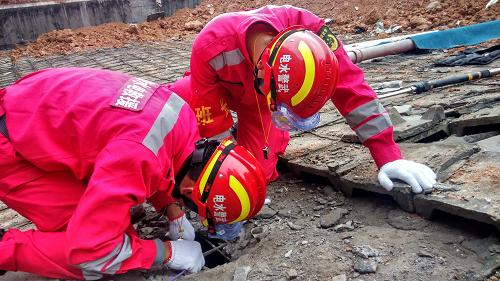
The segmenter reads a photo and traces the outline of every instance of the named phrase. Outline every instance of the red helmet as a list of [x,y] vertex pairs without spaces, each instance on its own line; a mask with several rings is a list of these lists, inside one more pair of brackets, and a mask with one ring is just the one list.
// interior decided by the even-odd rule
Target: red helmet
[[237,222],[251,218],[257,214],[263,206],[266,195],[266,181],[262,168],[253,155],[247,150],[241,146],[237,145],[229,137],[220,143],[207,161],[200,174],[193,189],[191,198],[197,208],[199,216],[206,219],[209,226],[209,230],[213,229],[215,224],[225,224]]
[[337,84],[339,68],[337,59],[328,46],[322,39],[312,32],[296,26],[292,26],[282,31],[267,45],[262,54],[261,61],[264,67],[264,81],[263,90],[266,95],[271,95],[270,104],[284,103],[297,115],[302,118],[306,118],[318,112],[331,96]]

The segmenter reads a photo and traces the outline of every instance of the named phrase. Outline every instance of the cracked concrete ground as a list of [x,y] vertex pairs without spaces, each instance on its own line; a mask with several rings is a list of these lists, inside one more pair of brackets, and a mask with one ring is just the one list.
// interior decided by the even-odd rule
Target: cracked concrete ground
[[[410,157],[431,161],[447,183],[466,187],[456,193],[439,193],[424,197],[420,195],[414,198],[407,194],[382,192],[374,180],[375,168],[365,149],[354,143],[341,142],[342,135],[351,133],[333,108],[327,106],[323,111],[322,127],[310,133],[294,135],[284,160],[291,169],[308,177],[310,181],[286,177],[269,186],[270,204],[259,217],[245,224],[247,239],[241,239],[230,251],[237,260],[183,279],[188,280],[235,280],[236,276],[245,276],[249,280],[454,280],[497,280],[500,248],[497,230],[493,227],[498,220],[498,162],[496,153],[469,147],[470,142],[482,141],[471,125],[472,115],[493,122],[497,118],[499,80],[494,78],[432,91],[419,96],[411,95],[393,97],[383,100],[384,106],[411,104],[414,114],[423,114],[429,107],[440,105],[455,125],[446,127],[458,136],[427,144],[403,144],[403,152]],[[188,66],[191,40],[147,45],[132,45],[117,49],[106,49],[79,54],[42,58],[22,57],[14,65],[5,57],[0,57],[0,87],[6,86],[27,73],[47,67],[77,66],[96,67],[122,71],[157,82],[170,82],[180,77]],[[365,71],[368,83],[397,80],[409,83],[463,72],[470,67],[442,68],[431,67],[431,62],[448,54],[441,51],[433,53],[402,55],[383,58],[360,64]],[[30,228],[31,224],[10,210],[0,207],[0,222],[2,226]],[[166,280],[171,273],[161,272],[150,274],[136,272],[113,278],[111,280]],[[48,280],[23,273],[9,273],[1,280]],[[489,201],[489,207],[480,212],[485,217],[471,216],[476,200]],[[416,214],[404,212],[400,207],[434,218],[427,220]],[[452,206],[455,212],[447,212],[439,206]],[[495,137],[487,127],[486,140]],[[363,249],[373,249],[371,256],[366,256]],[[348,198],[335,190],[341,190],[354,197]],[[482,176],[481,171],[489,171],[489,177]],[[499,67],[499,61],[487,67]],[[496,142],[490,140],[490,147],[496,147]]]

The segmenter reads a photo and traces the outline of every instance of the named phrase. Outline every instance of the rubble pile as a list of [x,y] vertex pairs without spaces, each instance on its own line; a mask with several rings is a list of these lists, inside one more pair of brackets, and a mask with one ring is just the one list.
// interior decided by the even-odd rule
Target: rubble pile
[[[340,280],[500,280],[500,244],[498,235],[500,227],[500,103],[498,78],[489,78],[432,90],[421,95],[405,94],[381,100],[394,121],[396,137],[406,158],[429,165],[437,172],[439,184],[428,194],[412,195],[403,185],[397,185],[391,193],[382,189],[376,180],[377,170],[366,148],[362,147],[344,120],[330,103],[322,109],[320,126],[311,132],[295,132],[281,161],[286,170],[281,172],[281,178],[269,185],[266,204],[258,215],[245,223],[242,235],[235,241],[222,245],[218,251],[225,259],[223,264],[185,277],[181,280]],[[84,66],[123,71],[157,82],[171,82],[182,76],[188,67],[192,37],[206,22],[220,13],[256,7],[269,3],[261,0],[215,1],[204,0],[197,8],[180,10],[172,17],[135,25],[115,23],[75,30],[56,31],[40,36],[36,42],[11,52],[14,59],[0,56],[0,87],[8,85],[21,76],[46,67]],[[395,30],[408,31],[448,27],[493,19],[500,13],[499,4],[484,10],[485,1],[366,1],[318,1],[292,0],[285,3],[305,7],[328,19],[344,39],[359,31],[362,40],[386,36]],[[396,88],[417,82],[470,71],[471,66],[437,67],[432,63],[449,56],[449,51],[435,51],[427,53],[385,57],[363,62],[359,66],[365,71],[367,82],[379,91],[389,85]],[[138,233],[147,239],[164,238],[168,230],[165,218],[148,207],[142,220],[135,223]],[[4,228],[15,227],[24,230],[35,227],[18,214],[0,203],[0,223]],[[114,276],[113,280],[159,281],[177,274],[164,269],[157,272],[131,272],[121,276]],[[26,274],[8,272],[2,281],[49,280]],[[499,68],[500,62],[495,61],[486,67]],[[381,27],[379,35],[375,31],[376,26]],[[286,1],[272,1],[283,5]],[[200,227],[192,217],[195,227]],[[140,43],[158,41],[154,44]]]
[[[394,1],[371,0],[363,1],[326,1],[280,0],[269,2],[258,0],[245,1],[209,0],[203,0],[196,8],[192,9],[187,8],[179,10],[169,17],[138,24],[111,23],[93,27],[86,27],[73,30],[63,30],[53,31],[39,36],[37,40],[25,46],[20,46],[9,54],[14,59],[23,55],[42,56],[56,54],[65,54],[106,47],[119,47],[129,43],[152,42],[160,42],[170,39],[193,36],[210,20],[221,13],[258,8],[266,4],[282,5],[287,4],[305,8],[326,19],[340,38],[348,41],[351,35],[357,33],[367,33],[380,38],[389,36],[388,32],[411,32],[438,29],[444,29],[497,19],[500,12],[500,5],[493,5],[490,9],[485,9],[485,4],[480,1],[451,0],[429,1],[420,0]],[[29,0],[2,0],[3,3],[21,1]]]

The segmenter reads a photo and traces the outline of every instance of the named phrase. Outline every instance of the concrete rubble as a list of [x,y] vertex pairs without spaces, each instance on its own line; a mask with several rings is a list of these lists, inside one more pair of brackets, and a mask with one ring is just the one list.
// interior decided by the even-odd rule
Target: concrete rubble
[[[282,160],[297,173],[301,174],[305,173],[327,178],[335,188],[342,191],[349,196],[357,189],[391,195],[405,210],[418,213],[430,219],[436,210],[493,225],[500,230],[500,152],[500,94],[500,84],[496,78],[438,89],[425,94],[394,97],[382,100],[390,115],[395,127],[395,140],[400,143],[405,158],[427,164],[437,172],[439,181],[446,186],[456,186],[457,191],[435,191],[430,194],[414,195],[401,185],[389,193],[378,185],[376,168],[366,148],[361,146],[357,137],[344,122],[331,115],[326,116],[327,121],[312,131],[293,135],[287,151]],[[398,69],[402,69],[417,62],[404,61],[396,56],[382,59],[383,64],[392,64],[396,68],[390,73],[370,73],[370,68],[366,77],[385,75],[387,80],[402,78],[397,76]],[[418,77],[414,80],[426,80],[440,78],[439,72],[424,71],[429,65],[419,65]],[[448,69],[454,72],[465,71],[465,67]],[[494,68],[500,66],[500,62],[495,62],[487,67]],[[327,113],[336,110],[327,108]],[[456,141],[447,141],[448,137]]]
[[[419,96],[407,95],[381,100],[395,121],[396,137],[406,158],[430,165],[438,174],[440,186],[430,194],[413,195],[399,182],[392,192],[387,192],[378,185],[376,167],[367,149],[360,145],[356,137],[331,104],[323,107],[321,125],[311,132],[291,134],[290,144],[281,161],[288,169],[303,178],[314,178],[314,185],[305,179],[284,178],[270,185],[268,196],[272,199],[258,216],[245,224],[245,237],[237,242],[228,244],[223,252],[231,252],[232,261],[204,271],[198,275],[184,277],[183,280],[416,280],[448,280],[482,280],[497,275],[499,250],[497,238],[481,239],[469,232],[449,228],[426,219],[444,213],[500,228],[500,138],[500,82],[495,78],[435,90]],[[54,56],[42,58],[24,56],[14,63],[5,57],[0,57],[0,87],[4,87],[24,75],[36,70],[48,67],[81,66],[103,68],[122,71],[157,82],[170,82],[180,78],[188,66],[191,41],[183,40],[149,45],[128,45],[123,48],[101,50],[63,56]],[[388,57],[361,64],[369,83],[403,80],[407,83],[437,78],[448,74],[465,72],[465,67],[448,68],[438,71],[429,64],[432,60],[444,57],[445,53],[438,52],[430,54]],[[33,228],[29,221],[0,204],[0,220],[2,227]],[[117,277],[116,280],[168,280],[173,274],[165,270],[149,274],[136,272]],[[138,224],[142,236],[150,238],[160,236],[162,225],[156,217],[147,218],[156,225]],[[5,281],[48,280],[21,273],[7,273]],[[373,198],[365,200],[355,195],[367,191]],[[401,209],[386,202],[387,197],[393,199]],[[500,62],[495,62],[489,67],[499,67]]]

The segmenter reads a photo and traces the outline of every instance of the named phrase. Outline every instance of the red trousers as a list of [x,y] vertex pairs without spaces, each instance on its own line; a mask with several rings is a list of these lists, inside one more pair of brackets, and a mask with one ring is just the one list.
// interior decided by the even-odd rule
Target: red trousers
[[83,183],[75,178],[71,174],[64,172],[45,173],[24,160],[15,153],[10,143],[4,136],[0,134],[0,200],[34,223],[38,230],[20,231],[16,229],[9,229],[5,234],[0,242],[0,269],[11,271],[23,271],[53,278],[60,278],[83,279],[81,269],[68,264],[66,255],[67,251],[67,245],[65,229],[78,202],[85,189]]

